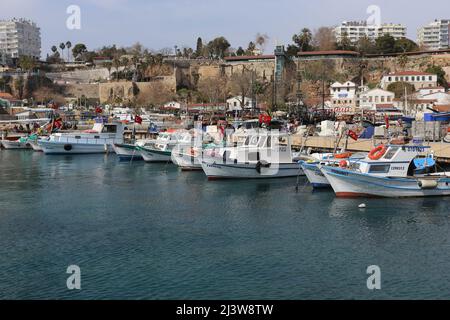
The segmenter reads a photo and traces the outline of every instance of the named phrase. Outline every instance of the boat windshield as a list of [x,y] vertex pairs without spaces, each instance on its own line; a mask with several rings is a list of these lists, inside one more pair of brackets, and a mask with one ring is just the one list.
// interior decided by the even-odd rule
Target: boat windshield
[[102,129],[102,133],[117,133],[117,126],[115,125],[107,125]]

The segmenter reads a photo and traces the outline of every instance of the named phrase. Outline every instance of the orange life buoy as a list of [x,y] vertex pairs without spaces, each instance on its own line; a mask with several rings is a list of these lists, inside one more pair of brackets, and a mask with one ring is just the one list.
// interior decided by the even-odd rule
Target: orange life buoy
[[372,150],[368,155],[369,159],[374,160],[378,160],[382,158],[385,154],[387,151],[387,147],[384,145],[380,145]]
[[347,153],[336,154],[333,156],[337,159],[345,159],[350,158],[353,154],[349,152]]

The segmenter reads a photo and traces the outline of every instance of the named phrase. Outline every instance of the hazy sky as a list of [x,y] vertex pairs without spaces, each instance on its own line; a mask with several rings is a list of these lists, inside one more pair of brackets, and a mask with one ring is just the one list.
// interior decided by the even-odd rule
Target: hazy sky
[[[91,50],[107,44],[116,44],[120,46],[128,46],[138,41],[150,49],[187,45],[195,48],[196,38],[200,36],[206,41],[220,35],[225,36],[235,48],[239,46],[246,47],[249,41],[253,40],[258,32],[267,34],[271,37],[266,51],[271,51],[275,43],[289,43],[293,34],[306,27],[313,30],[321,26],[334,26],[345,20],[365,20],[368,16],[366,10],[369,5],[378,5],[381,9],[381,22],[397,22],[406,24],[408,28],[408,36],[414,40],[417,38],[417,28],[437,18],[450,18],[450,8],[448,0],[411,1],[407,0],[343,0],[337,1],[325,0],[145,0],[0,0],[0,18],[24,17],[33,19],[41,28],[42,35],[43,57],[52,45],[69,40],[73,43],[84,42]],[[69,5],[78,5],[81,9],[81,30],[70,30],[65,27],[68,16],[66,10]]]

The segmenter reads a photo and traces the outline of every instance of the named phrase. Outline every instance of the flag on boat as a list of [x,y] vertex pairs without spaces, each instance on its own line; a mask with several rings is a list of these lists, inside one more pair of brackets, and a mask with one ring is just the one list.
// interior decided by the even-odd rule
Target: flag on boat
[[386,129],[389,129],[390,127],[390,121],[388,116],[385,116],[385,119]]
[[103,113],[103,112],[102,108],[98,107],[97,107],[95,111],[98,115],[99,114]]
[[348,136],[352,139],[356,141],[358,141],[358,137],[359,138],[357,134],[355,134],[357,133],[351,130],[348,131]]
[[142,124],[143,120],[140,116],[136,115],[135,118],[135,123],[140,124]]

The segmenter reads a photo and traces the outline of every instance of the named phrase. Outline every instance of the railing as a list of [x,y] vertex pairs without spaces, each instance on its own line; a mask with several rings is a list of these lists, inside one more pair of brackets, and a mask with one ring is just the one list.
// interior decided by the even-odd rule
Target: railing
[[59,137],[56,139],[52,141],[63,143],[72,144],[80,144],[101,145],[111,145],[117,142],[119,142],[118,139],[114,138],[85,138],[79,137],[81,138],[71,137]]

